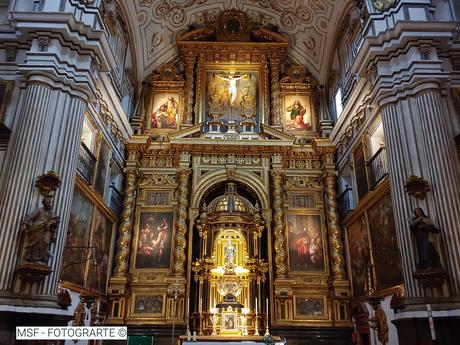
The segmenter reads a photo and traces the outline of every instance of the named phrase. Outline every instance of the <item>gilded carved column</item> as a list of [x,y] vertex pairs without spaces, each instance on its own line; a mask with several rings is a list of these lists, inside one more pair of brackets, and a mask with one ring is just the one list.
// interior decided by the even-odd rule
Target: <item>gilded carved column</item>
[[287,274],[287,262],[286,239],[285,232],[284,197],[284,192],[283,188],[284,180],[284,173],[280,170],[272,170],[273,190],[273,231],[275,238],[275,266],[276,278],[284,278]]
[[194,57],[185,58],[185,73],[186,77],[185,94],[185,113],[184,124],[193,124],[193,110],[194,88],[194,70],[196,58]]
[[281,126],[280,113],[280,88],[279,84],[280,68],[280,64],[281,60],[278,58],[272,57],[270,60],[271,85],[271,126]]
[[337,173],[335,169],[334,156],[335,148],[328,138],[319,138],[314,140],[313,145],[317,155],[322,156],[322,168],[325,185],[326,205],[326,212],[329,236],[329,248],[330,252],[332,276],[335,281],[344,281],[344,285],[346,278],[345,270],[344,247],[341,234],[341,229],[339,223],[336,186],[336,179]]
[[190,169],[182,169],[178,171],[178,199],[177,222],[175,238],[174,267],[174,273],[179,276],[183,275],[185,271],[184,267],[186,255],[185,255],[187,227],[187,220],[189,200],[189,183]]
[[[138,170],[136,166],[131,166],[126,169],[123,207],[119,229],[119,238],[117,244],[117,254],[116,252],[114,275],[116,277],[123,277],[127,275],[129,266],[129,260],[131,244],[133,224],[136,197],[136,193]],[[136,157],[136,153],[132,151],[128,153],[131,159],[132,158]]]
[[341,237],[341,233],[337,208],[336,179],[336,173],[332,170],[328,170],[324,172],[326,185],[327,218],[329,233],[329,245],[332,264],[331,270],[334,280],[345,280],[345,270],[344,268],[345,262],[343,254],[343,243]]

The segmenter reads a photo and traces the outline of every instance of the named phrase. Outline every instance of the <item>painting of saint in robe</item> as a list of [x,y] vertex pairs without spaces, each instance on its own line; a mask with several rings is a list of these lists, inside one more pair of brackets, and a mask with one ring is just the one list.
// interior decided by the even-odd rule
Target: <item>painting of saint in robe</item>
[[355,296],[361,296],[365,294],[365,287],[367,276],[367,268],[370,261],[369,252],[369,239],[364,218],[362,217],[347,227],[347,232],[350,262],[353,291]]
[[101,292],[105,291],[108,275],[110,250],[111,244],[113,224],[98,208],[95,208],[94,219],[93,233],[91,241],[91,261],[89,267],[87,282],[88,289]]
[[311,131],[312,129],[311,117],[310,100],[309,96],[285,96],[285,103],[286,106],[285,111],[285,128],[288,130],[302,130]]
[[138,238],[136,260],[136,268],[169,268],[170,263],[171,243],[173,220],[173,212],[141,212]]
[[78,189],[75,189],[70,214],[66,244],[64,251],[61,275],[61,280],[69,282],[80,286],[84,286],[85,274],[85,269],[87,262],[86,251],[81,249],[87,247],[88,245],[90,234],[93,209],[93,205],[90,200],[83,195]]
[[154,105],[150,120],[151,122],[151,128],[160,129],[171,129],[177,127],[177,121],[179,110],[179,106],[178,95],[172,94],[162,94],[158,95],[155,95]]
[[291,271],[320,271],[324,270],[324,257],[322,237],[320,222],[320,217],[315,215],[288,215],[288,231],[289,245],[290,265]]

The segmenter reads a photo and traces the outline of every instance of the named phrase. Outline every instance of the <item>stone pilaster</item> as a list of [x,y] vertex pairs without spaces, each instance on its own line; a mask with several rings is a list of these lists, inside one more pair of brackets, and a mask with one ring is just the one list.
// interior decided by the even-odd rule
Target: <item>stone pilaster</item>
[[[437,84],[426,83],[425,90],[420,91],[413,96],[401,98],[383,108],[382,115],[388,154],[388,162],[390,174],[390,179],[397,232],[400,246],[404,277],[406,288],[406,297],[428,297],[427,292],[413,279],[413,273],[416,269],[416,261],[415,244],[409,229],[409,220],[413,215],[414,207],[422,207],[441,231],[440,236],[445,252],[443,256],[443,265],[449,274],[450,291],[457,295],[460,291],[460,273],[458,269],[460,265],[460,253],[458,249],[460,242],[460,234],[458,228],[460,221],[460,181],[458,161],[456,157],[455,146],[448,113],[443,103],[442,96]],[[404,189],[404,182],[411,174],[422,177],[429,182],[431,190],[424,201],[409,196]]]
[[56,241],[50,250],[52,255],[48,263],[53,271],[45,280],[41,287],[40,294],[51,296],[56,295],[56,288],[59,278],[63,249],[65,244],[76,171],[85,103],[85,96],[80,93],[62,89],[52,81],[41,75],[38,79],[29,78],[25,89],[21,94],[22,107],[18,109],[18,119],[13,131],[5,162],[4,173],[2,178],[0,202],[0,218],[2,222],[0,229],[0,254],[2,265],[0,276],[0,290],[11,290],[17,259],[17,250],[20,238],[20,225],[25,215],[40,207],[40,196],[34,185],[35,178],[49,170],[55,171],[61,178],[62,184],[56,195],[53,210],[60,218],[60,224],[56,236]]

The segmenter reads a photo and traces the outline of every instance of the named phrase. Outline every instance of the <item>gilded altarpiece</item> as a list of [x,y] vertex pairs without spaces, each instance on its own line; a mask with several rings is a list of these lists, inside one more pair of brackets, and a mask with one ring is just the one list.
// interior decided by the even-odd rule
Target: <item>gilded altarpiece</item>
[[[127,164],[133,185],[128,188],[124,206],[128,227],[119,227],[124,236],[118,243],[120,267],[124,264],[126,242],[130,247],[129,270],[115,269],[111,291],[115,299],[126,300],[126,309],[113,310],[109,322],[146,325],[177,325],[199,335],[232,336],[261,335],[277,327],[304,326],[320,327],[324,326],[349,327],[348,310],[349,284],[345,276],[343,250],[338,222],[335,188],[334,148],[328,138],[318,138],[317,120],[316,83],[298,66],[281,76],[281,63],[286,57],[289,42],[285,36],[264,28],[251,28],[241,12],[227,11],[219,16],[218,24],[231,19],[233,28],[237,27],[241,35],[223,34],[224,27],[199,28],[183,34],[177,40],[179,55],[183,63],[182,76],[171,72],[176,82],[183,86],[178,109],[183,109],[177,130],[159,128],[147,123],[142,133],[131,138]],[[287,110],[297,99],[305,109],[299,112],[286,118]],[[157,106],[148,106],[144,119],[150,119]],[[165,68],[155,74],[158,82],[164,79]],[[301,127],[295,128],[293,120]]]

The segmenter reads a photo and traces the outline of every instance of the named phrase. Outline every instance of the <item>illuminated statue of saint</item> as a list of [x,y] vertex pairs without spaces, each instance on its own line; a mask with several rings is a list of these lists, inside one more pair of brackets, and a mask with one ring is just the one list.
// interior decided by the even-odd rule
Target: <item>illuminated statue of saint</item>
[[217,75],[217,77],[228,82],[228,92],[231,98],[230,99],[230,104],[232,107],[235,100],[236,100],[237,94],[236,82],[240,79],[244,78],[247,74],[240,76],[235,76],[231,74],[227,76]]
[[231,269],[234,267],[235,263],[234,264],[235,254],[235,248],[232,244],[230,240],[229,239],[224,249],[225,251],[225,260],[224,264],[225,268],[230,269]]

